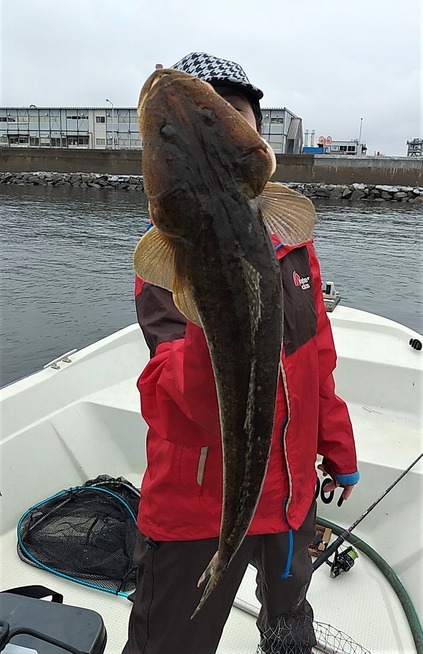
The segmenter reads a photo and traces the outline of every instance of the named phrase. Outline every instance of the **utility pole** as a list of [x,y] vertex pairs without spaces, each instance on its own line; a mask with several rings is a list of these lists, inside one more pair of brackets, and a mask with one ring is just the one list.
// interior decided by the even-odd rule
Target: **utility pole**
[[111,119],[112,121],[112,149],[115,149],[115,132],[114,113],[114,106],[112,102],[108,99],[106,97],[106,102],[107,102],[111,105],[112,109]]
[[361,142],[362,130],[363,118],[360,118],[360,127],[359,132],[358,143],[360,146]]

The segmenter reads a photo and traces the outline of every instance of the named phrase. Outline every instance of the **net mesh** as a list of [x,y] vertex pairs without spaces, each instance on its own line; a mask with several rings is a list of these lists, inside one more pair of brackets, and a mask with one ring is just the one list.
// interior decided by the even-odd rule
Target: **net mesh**
[[310,615],[301,613],[279,618],[262,635],[260,645],[257,650],[257,654],[310,654],[314,652],[323,652],[327,654],[371,654],[368,650],[356,642],[349,636],[329,624],[313,621]]
[[80,486],[63,491],[28,510],[21,519],[18,528],[18,553],[21,559],[31,564],[66,576],[75,581],[98,587],[109,592],[130,593],[135,589],[136,573],[132,560],[137,534],[136,519],[140,495],[138,490],[123,478],[114,479],[103,475]]
[[315,650],[331,654],[341,653],[345,654],[371,654],[369,650],[356,642],[350,637],[350,636],[330,625],[325,623],[315,622],[314,627],[316,635],[317,644]]

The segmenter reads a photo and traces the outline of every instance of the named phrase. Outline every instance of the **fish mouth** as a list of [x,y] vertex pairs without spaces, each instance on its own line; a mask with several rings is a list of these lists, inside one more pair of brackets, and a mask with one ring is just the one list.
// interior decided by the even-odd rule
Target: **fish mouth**
[[141,91],[138,105],[137,110],[138,115],[140,115],[143,109],[145,102],[154,86],[164,77],[172,75],[175,72],[171,69],[162,69],[158,70],[149,77]]
[[246,158],[251,154],[258,151],[263,150],[270,158],[272,163],[271,172],[269,178],[274,174],[277,165],[275,153],[269,144],[261,137],[261,143],[258,143],[243,151],[241,158]]
[[263,137],[261,137],[264,146],[266,150],[266,152],[269,156],[271,160],[272,164],[271,171],[269,177],[269,178],[273,175],[276,170],[277,165],[276,156],[274,152],[272,147],[267,143]]

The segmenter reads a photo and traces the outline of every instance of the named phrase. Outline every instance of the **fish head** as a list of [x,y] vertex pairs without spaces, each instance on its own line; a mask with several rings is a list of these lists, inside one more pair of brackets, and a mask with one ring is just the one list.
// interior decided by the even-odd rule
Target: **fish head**
[[[258,197],[276,167],[275,157],[271,148],[235,109],[215,91],[211,85],[182,71],[170,69],[161,69],[154,72],[143,85],[138,104],[139,126],[143,144],[142,167],[145,188],[153,221],[163,231],[175,230],[175,217],[181,212],[188,214],[192,208],[199,214],[202,210],[201,204],[208,201],[219,190],[233,194],[235,189],[250,198]],[[178,220],[179,229],[183,229]]]

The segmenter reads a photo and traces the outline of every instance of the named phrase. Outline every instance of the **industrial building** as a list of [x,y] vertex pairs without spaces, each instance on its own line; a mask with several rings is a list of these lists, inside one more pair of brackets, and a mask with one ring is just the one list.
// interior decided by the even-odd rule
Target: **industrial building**
[[415,138],[407,141],[407,157],[423,157],[423,139]]
[[83,108],[79,107],[63,108],[38,108],[33,105],[28,108],[0,108],[0,146],[21,147],[107,149],[136,149],[141,147],[141,140],[139,135],[137,114],[135,109],[113,108]]
[[263,138],[269,143],[276,154],[282,153],[285,154],[298,154],[302,153],[303,137],[302,119],[298,117],[286,108],[263,108],[262,111],[263,116],[262,133]]
[[310,132],[306,129],[304,136],[304,144],[302,150],[303,154],[325,154],[347,156],[365,156],[367,152],[367,146],[358,139],[346,140],[335,140],[330,136],[319,136],[317,140],[317,145],[315,142],[315,132],[314,130]]
[[[15,108],[11,107],[0,108],[0,147],[73,148],[98,149],[141,149],[142,144],[138,129],[138,116],[135,108],[117,108],[109,101],[111,107],[84,108],[80,107],[60,108],[40,108],[35,106]],[[302,149],[302,120],[285,108],[262,109],[263,117],[263,136],[270,144],[276,153],[285,153],[300,154]]]

